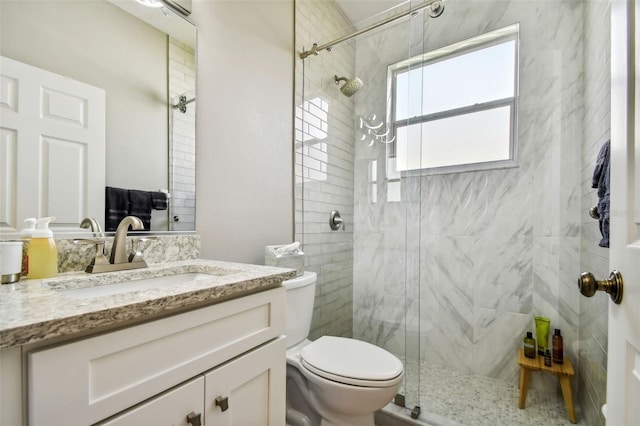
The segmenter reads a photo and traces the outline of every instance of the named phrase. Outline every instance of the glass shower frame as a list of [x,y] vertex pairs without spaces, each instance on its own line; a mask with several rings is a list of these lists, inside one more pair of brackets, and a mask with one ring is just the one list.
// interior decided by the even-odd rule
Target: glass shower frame
[[[554,11],[536,1],[446,2],[447,11],[435,21],[423,13],[338,45],[330,51],[296,62],[296,181],[296,236],[309,256],[306,267],[320,276],[352,275],[339,285],[333,278],[319,284],[312,337],[339,333],[375,343],[397,355],[405,362],[406,372],[403,388],[407,406],[421,405],[424,410],[447,416],[446,404],[425,407],[424,401],[437,399],[433,392],[451,380],[464,382],[470,376],[517,384],[517,367],[514,356],[526,331],[532,330],[532,314],[542,314],[577,341],[579,304],[573,282],[580,269],[580,190],[582,173],[579,155],[583,128],[580,93],[580,40],[575,30],[582,16],[575,4],[563,0]],[[362,121],[388,128],[387,70],[389,65],[514,23],[520,23],[524,43],[519,62],[521,81],[517,94],[519,106],[517,134],[519,155],[517,167],[430,176],[393,173],[388,166],[389,146],[373,139]],[[330,181],[335,171],[353,197],[323,188],[324,182],[305,176],[304,168],[316,159],[304,153],[305,116],[313,113],[303,104],[322,96],[328,107],[325,136],[307,144],[324,144],[325,164],[318,170]],[[310,48],[313,42],[330,40],[351,30],[347,24],[330,26],[323,35],[310,31],[296,41],[297,53]],[[345,98],[333,82],[334,75],[361,78],[366,86],[351,98]],[[337,201],[348,230],[329,231],[328,216]],[[313,27],[313,13],[298,11],[300,23],[316,30],[330,19],[325,8],[323,19]],[[351,266],[337,267],[337,263],[351,258]],[[577,358],[576,348],[567,348],[571,357]],[[382,53],[391,44],[393,53]],[[385,88],[374,93],[368,87]]]

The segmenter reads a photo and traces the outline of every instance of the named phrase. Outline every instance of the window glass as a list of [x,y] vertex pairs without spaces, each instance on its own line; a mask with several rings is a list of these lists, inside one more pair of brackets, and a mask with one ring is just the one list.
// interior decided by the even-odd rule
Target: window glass
[[511,119],[511,107],[503,107],[456,116],[398,128],[396,144],[396,169],[400,171],[451,166],[461,164],[469,164],[505,160],[510,159]]
[[506,42],[422,66],[396,73],[396,120],[400,120],[482,103],[514,96],[515,62],[515,39]]
[[[392,71],[393,94],[391,123],[394,127],[396,139],[392,150],[396,172],[413,170],[442,168],[487,163],[493,163],[489,167],[515,165],[515,132],[517,69],[517,25],[510,27],[428,53],[390,67]],[[470,170],[467,166],[460,171]]]

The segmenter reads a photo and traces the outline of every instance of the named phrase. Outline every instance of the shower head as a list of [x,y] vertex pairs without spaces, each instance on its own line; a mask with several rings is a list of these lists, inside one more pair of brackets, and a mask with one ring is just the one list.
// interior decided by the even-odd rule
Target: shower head
[[340,89],[343,94],[348,97],[352,96],[365,85],[359,78],[355,77],[350,80],[344,77],[339,77],[335,74],[334,79],[335,82],[338,86],[340,81],[344,81],[346,82]]
[[434,1],[430,4],[428,9],[428,13],[431,18],[436,18],[440,16],[444,11],[444,6],[440,1],[436,0],[437,1]]

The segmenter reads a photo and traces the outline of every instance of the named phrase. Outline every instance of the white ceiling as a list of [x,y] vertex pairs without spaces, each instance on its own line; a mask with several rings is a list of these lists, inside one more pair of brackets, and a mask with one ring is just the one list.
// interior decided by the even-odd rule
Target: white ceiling
[[336,0],[336,2],[342,9],[349,18],[353,24],[357,24],[376,15],[386,11],[405,2],[405,0]]

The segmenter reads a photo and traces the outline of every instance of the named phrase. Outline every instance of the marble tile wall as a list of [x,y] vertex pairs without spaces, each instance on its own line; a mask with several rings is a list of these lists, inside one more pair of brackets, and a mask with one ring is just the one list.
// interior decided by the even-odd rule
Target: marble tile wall
[[[385,170],[386,146],[355,143],[354,282],[354,337],[374,342],[394,352],[409,357],[420,356],[420,361],[516,382],[517,374],[516,352],[527,330],[533,330],[533,315],[549,316],[552,328],[562,329],[567,354],[576,360],[580,302],[574,282],[580,271],[581,180],[582,100],[583,5],[581,1],[564,0],[551,4],[537,1],[459,1],[448,3],[445,13],[435,21],[422,15],[358,39],[356,51],[356,72],[366,85],[356,97],[355,116],[386,115],[386,66],[400,60],[511,24],[520,22],[520,82],[518,102],[518,168],[397,179]],[[556,385],[540,380],[531,386],[545,388]],[[372,182],[371,168],[376,167],[376,182]],[[399,200],[392,187],[400,185]]]
[[[310,338],[314,339],[323,335],[352,336],[353,290],[352,284],[353,266],[353,198],[354,100],[343,95],[333,80],[334,75],[350,78],[354,73],[354,45],[345,44],[303,61],[296,57],[295,85],[295,177],[296,221],[295,238],[301,242],[305,257],[305,269],[318,273],[314,311]],[[321,44],[350,31],[350,22],[333,1],[300,0],[296,2],[296,52],[309,49],[314,42]],[[345,229],[331,231],[328,224],[329,215],[332,210],[339,210],[346,225]]]
[[[599,247],[600,234],[598,223],[588,215],[588,209],[597,203],[596,189],[591,189],[591,179],[597,155],[602,144],[610,137],[610,0],[601,1],[589,0],[585,2],[584,27],[585,48],[584,63],[584,138],[582,146],[582,174],[581,195],[582,199],[580,252],[581,256],[581,271],[591,271],[597,278],[609,276],[609,249]],[[604,294],[597,294],[592,298],[580,298],[578,369],[579,391],[578,398],[588,425],[605,425],[600,409],[606,401],[608,305],[609,298]]]

